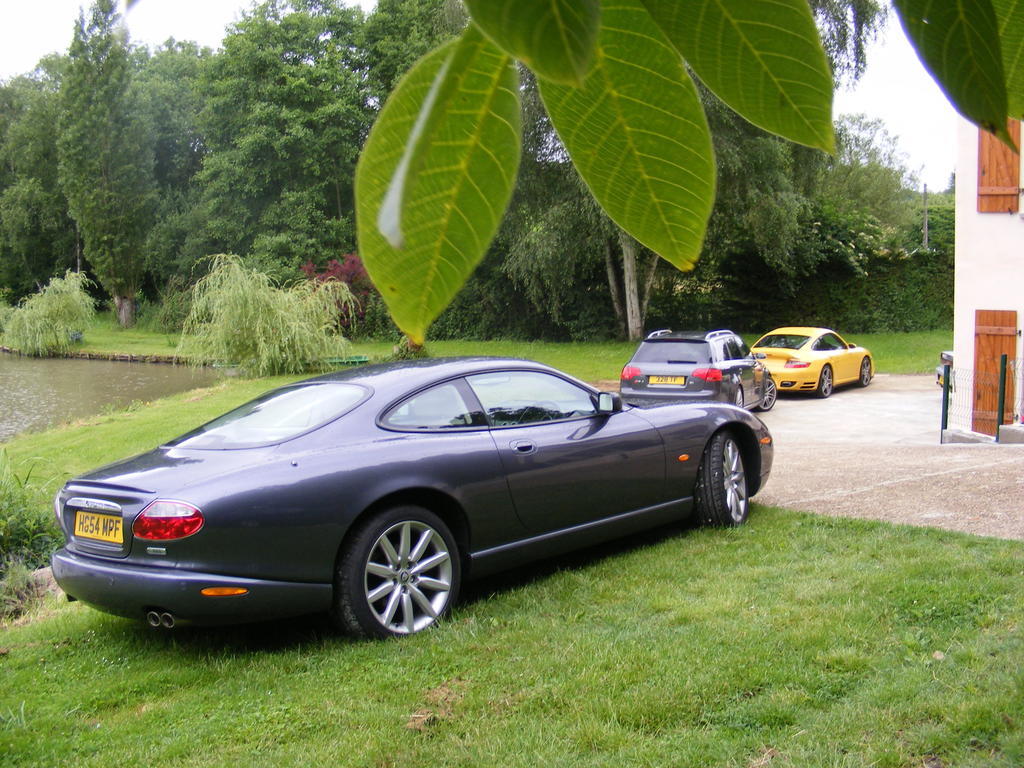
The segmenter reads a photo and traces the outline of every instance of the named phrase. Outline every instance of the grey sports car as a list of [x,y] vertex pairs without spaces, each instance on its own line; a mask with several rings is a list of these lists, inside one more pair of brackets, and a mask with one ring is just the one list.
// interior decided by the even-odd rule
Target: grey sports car
[[773,458],[771,434],[758,418],[730,404],[672,405],[643,410],[623,405],[617,393],[601,392],[550,367],[521,359],[452,358],[366,366],[278,388],[150,452],[106,466],[68,482],[55,498],[55,512],[67,544],[53,556],[53,574],[67,594],[101,610],[170,628],[180,621],[215,625],[327,611],[342,630],[368,636],[404,635],[429,627],[449,611],[464,580],[697,514],[704,523],[731,526],[746,521],[750,498],[766,481]]

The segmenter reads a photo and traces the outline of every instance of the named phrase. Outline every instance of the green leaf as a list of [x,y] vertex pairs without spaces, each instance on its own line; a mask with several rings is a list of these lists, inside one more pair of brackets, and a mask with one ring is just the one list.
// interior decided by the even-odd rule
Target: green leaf
[[490,244],[512,192],[519,160],[521,131],[517,73],[511,60],[473,27],[468,28],[461,39],[430,52],[412,68],[393,91],[374,126],[364,148],[356,172],[357,226],[360,254],[368,272],[383,297],[396,324],[417,346],[423,343],[429,325],[457,293]]
[[720,99],[752,123],[795,142],[833,152],[834,142],[831,115],[833,84],[831,71],[807,0],[692,0],[686,3],[675,0],[642,0],[652,17],[699,77]]
[[683,68],[681,58],[638,0],[618,0],[602,5],[602,23],[594,66],[580,89],[540,80],[541,95],[553,124],[579,172],[601,206],[622,229],[680,269],[690,269],[697,260],[714,198],[715,168],[709,128],[694,84]]
[[556,82],[577,85],[582,83],[592,62],[600,18],[600,0],[466,0],[466,4],[474,20],[481,30],[506,51],[530,67],[537,75]]
[[999,37],[1007,91],[1009,116],[1019,119],[1024,118],[1024,0],[992,0],[999,27]]
[[994,133],[1006,142],[1011,143],[1006,125],[1007,113],[1007,97],[1000,49],[998,24],[991,0],[893,0],[904,29],[917,50],[920,59],[958,111],[981,127]]

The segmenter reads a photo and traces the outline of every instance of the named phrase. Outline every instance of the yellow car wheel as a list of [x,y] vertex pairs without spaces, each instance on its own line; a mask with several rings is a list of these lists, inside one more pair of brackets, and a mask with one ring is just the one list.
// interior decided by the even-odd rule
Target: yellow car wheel
[[869,385],[872,378],[872,366],[870,358],[864,357],[861,362],[858,380],[858,385],[861,387],[865,387]]
[[834,387],[834,375],[831,366],[825,365],[822,369],[815,394],[822,399],[827,398],[832,394]]

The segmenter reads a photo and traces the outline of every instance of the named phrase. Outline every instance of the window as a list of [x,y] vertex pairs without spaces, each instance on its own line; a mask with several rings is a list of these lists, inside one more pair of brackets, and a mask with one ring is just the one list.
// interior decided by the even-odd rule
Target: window
[[365,388],[353,384],[333,383],[301,385],[274,390],[212,421],[173,441],[169,445],[191,449],[237,449],[277,443],[297,436],[334,420],[363,400],[369,394]]
[[810,336],[793,334],[770,334],[765,336],[755,343],[755,347],[770,348],[797,349],[803,346],[808,340]]
[[829,351],[845,349],[845,345],[834,333],[826,333],[816,341],[813,348],[816,351]]
[[698,340],[677,340],[659,341],[655,340],[643,342],[637,350],[632,359],[636,362],[644,362],[686,364],[705,364],[711,362],[709,346],[707,342]]
[[389,411],[382,420],[384,425],[401,429],[422,430],[445,429],[476,426],[487,426],[483,414],[467,405],[455,382],[448,382],[419,393]]
[[546,373],[521,371],[480,374],[466,378],[494,426],[522,425],[593,416],[597,411],[589,392],[560,378]]
[[726,341],[725,347],[727,359],[734,360],[741,360],[749,357],[749,350],[743,342],[735,336]]

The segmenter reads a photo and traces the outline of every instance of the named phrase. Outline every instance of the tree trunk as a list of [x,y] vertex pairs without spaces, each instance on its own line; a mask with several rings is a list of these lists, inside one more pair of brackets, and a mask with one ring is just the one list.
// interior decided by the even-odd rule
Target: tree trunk
[[636,264],[637,251],[636,242],[632,237],[623,231],[619,229],[619,240],[622,248],[623,264],[623,289],[625,298],[626,312],[627,335],[630,340],[640,340],[643,335],[643,321],[641,310]]
[[135,323],[135,305],[134,296],[128,296],[114,295],[114,300],[118,321],[121,327],[125,328],[132,327]]
[[643,322],[646,318],[649,302],[658,265],[660,258],[657,254],[652,252],[652,257],[644,282],[644,288],[641,300],[641,318]]
[[610,238],[605,238],[605,257],[607,274],[610,293],[613,307],[620,333],[625,336],[627,332],[626,320],[624,315],[621,296],[621,290],[615,264],[613,257],[612,242]]

